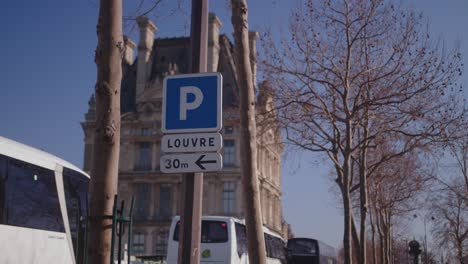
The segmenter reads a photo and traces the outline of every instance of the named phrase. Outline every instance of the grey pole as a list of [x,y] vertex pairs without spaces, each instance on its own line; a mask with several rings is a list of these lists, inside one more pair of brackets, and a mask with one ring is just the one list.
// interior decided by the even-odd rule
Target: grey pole
[[[202,207],[203,179],[203,173],[185,173],[182,178],[182,203],[180,233],[179,239],[178,264],[200,264],[200,258],[201,223]],[[207,72],[207,55],[208,33],[208,4],[207,0],[192,0],[191,35],[190,70],[193,73]]]

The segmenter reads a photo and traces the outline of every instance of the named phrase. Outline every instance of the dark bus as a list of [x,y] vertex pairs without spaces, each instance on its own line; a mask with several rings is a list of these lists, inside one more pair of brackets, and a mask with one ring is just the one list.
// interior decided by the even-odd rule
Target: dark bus
[[318,240],[310,238],[293,238],[288,240],[287,245],[287,256],[288,264],[337,264],[337,256],[335,248],[332,247]]

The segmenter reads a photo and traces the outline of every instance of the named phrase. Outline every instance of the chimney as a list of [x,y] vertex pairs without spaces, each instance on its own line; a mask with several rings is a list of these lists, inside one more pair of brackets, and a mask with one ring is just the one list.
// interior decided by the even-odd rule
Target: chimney
[[153,46],[154,40],[154,33],[158,28],[146,17],[138,17],[137,21],[140,31],[140,40],[138,46],[138,54],[137,75],[136,92],[136,96],[137,100],[144,90],[148,79],[151,68],[149,61]]
[[136,45],[128,36],[124,36],[124,42],[125,48],[124,53],[123,62],[127,63],[128,65],[132,65],[134,60],[133,57],[134,49],[136,46]]
[[216,72],[218,67],[219,55],[220,46],[219,45],[219,31],[222,24],[218,17],[213,13],[209,13],[208,34],[208,60],[207,71],[210,72]]
[[249,31],[249,44],[250,56],[250,60],[252,75],[253,86],[257,89],[257,80],[256,76],[257,72],[257,55],[256,42],[259,34],[255,31]]

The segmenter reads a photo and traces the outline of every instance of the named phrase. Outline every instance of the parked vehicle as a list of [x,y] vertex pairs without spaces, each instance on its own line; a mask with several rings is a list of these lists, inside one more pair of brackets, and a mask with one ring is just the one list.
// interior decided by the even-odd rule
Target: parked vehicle
[[[202,216],[201,244],[201,252],[200,263],[246,264],[249,263],[248,256],[247,238],[245,225],[244,221],[233,217],[215,216]],[[264,227],[264,233],[267,255],[267,264],[286,264],[285,248],[286,244],[280,235]],[[167,264],[177,264],[178,254],[178,247],[180,224],[180,219],[177,215],[173,220],[170,229],[168,245]]]
[[336,250],[332,247],[318,240],[310,238],[293,238],[288,240],[287,245],[287,256],[288,264],[337,264],[337,257]]
[[73,165],[57,157],[45,152],[0,136],[0,263],[30,264],[31,263],[42,264],[59,263],[63,264],[72,263],[82,263],[86,246],[86,225],[88,209],[87,202],[88,187],[90,176]]

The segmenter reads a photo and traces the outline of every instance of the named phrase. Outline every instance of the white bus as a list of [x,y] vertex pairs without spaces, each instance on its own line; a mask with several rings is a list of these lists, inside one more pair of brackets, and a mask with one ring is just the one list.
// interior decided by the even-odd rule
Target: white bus
[[42,151],[0,136],[0,264],[48,264],[53,263],[68,264],[83,263],[86,244],[87,198],[89,181],[91,177],[73,165],[57,157]]
[[[248,255],[247,238],[246,233],[245,222],[236,218],[220,216],[202,216],[200,263],[222,264],[249,264]],[[282,264],[286,263],[285,249],[286,243],[280,236],[264,227],[264,233],[267,255],[267,264]],[[172,221],[169,234],[167,260],[167,264],[177,264],[178,254],[178,246],[180,225],[179,216],[175,216]]]

